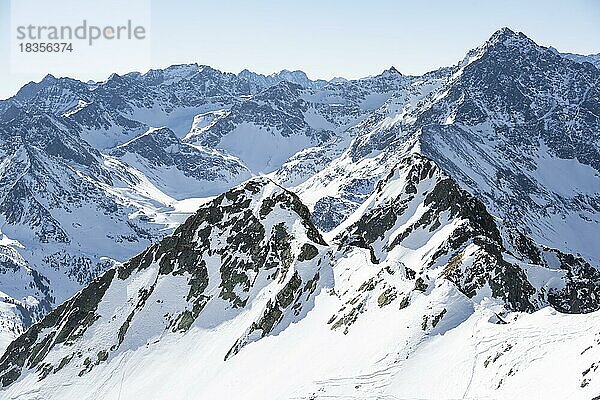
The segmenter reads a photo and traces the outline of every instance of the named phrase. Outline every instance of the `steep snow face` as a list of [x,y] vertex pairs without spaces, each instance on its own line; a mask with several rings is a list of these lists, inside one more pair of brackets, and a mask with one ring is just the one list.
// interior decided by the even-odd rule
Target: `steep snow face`
[[[271,80],[225,74],[211,68],[194,65],[181,65],[142,74],[113,75],[104,83],[83,83],[71,79],[48,76],[41,82],[27,85],[12,99],[0,103],[2,131],[3,234],[10,242],[5,251],[9,259],[1,288],[8,312],[5,343],[117,261],[123,261],[168,233],[191,212],[203,197],[216,195],[251,177],[253,173],[276,169],[297,152],[317,144],[339,142],[335,135],[365,116],[390,93],[402,86],[405,78],[396,72],[355,82],[331,85],[304,82],[300,73],[283,73]],[[219,129],[235,121],[234,132],[218,142],[208,141],[205,147],[196,139],[218,137]],[[293,78],[303,86],[285,82]],[[255,104],[265,113],[255,114]]]
[[[451,73],[451,69],[443,69],[418,78],[404,78],[404,85],[379,107],[358,123],[345,131],[345,135],[333,142],[295,155],[274,175],[274,179],[288,185],[297,185],[296,190],[312,211],[315,222],[321,229],[328,231],[336,227],[369,196],[377,182],[382,178],[405,156],[418,150],[415,131],[401,128],[402,123],[439,91]],[[397,72],[388,71],[382,75],[387,78],[399,76]]]
[[247,98],[281,82],[289,81],[306,88],[321,88],[325,81],[312,81],[299,71],[293,72],[286,71],[267,77],[247,72],[238,74],[224,73],[210,67],[191,64],[187,65],[175,65],[162,70],[152,70],[144,74],[132,73],[121,76],[114,74],[104,82],[86,83],[67,78],[58,79],[50,75],[38,83],[31,83],[22,88],[19,93],[0,106],[0,114],[9,110],[11,106],[35,112],[47,113],[57,118],[63,118],[86,140],[100,150],[120,145],[153,127],[167,126],[181,138],[189,132],[194,116],[203,113],[230,108]]
[[[303,318],[314,305],[314,300],[324,287],[332,286],[331,255],[319,233],[310,221],[308,211],[297,197],[265,179],[257,179],[249,182],[220,196],[200,209],[171,235],[121,266],[109,271],[29,330],[20,343],[16,340],[7,352],[0,370],[6,372],[4,386],[10,384],[24,371],[35,368],[51,380],[56,376],[50,372],[67,371],[75,378],[96,375],[96,370],[105,370],[104,363],[144,347],[147,343],[165,340],[180,340],[189,330],[202,331],[225,325],[231,326],[229,349],[219,357],[226,359],[234,356],[250,343],[281,332],[291,324]],[[22,347],[25,343],[40,343],[44,350],[40,353],[37,345]],[[24,356],[28,359],[27,366],[18,360]]]
[[[584,260],[538,245],[530,239],[496,221],[488,212],[483,203],[464,190],[432,161],[419,155],[412,155],[401,161],[386,178],[379,182],[374,192],[346,221],[329,234],[340,249],[358,248],[366,252],[374,265],[404,265],[407,276],[412,276],[423,290],[440,278],[452,281],[460,291],[470,298],[478,299],[489,296],[503,301],[509,310],[532,311],[549,304],[563,312],[589,312],[597,310],[600,306],[596,281],[600,273]],[[563,299],[571,299],[569,304]]]
[[592,241],[600,221],[600,112],[600,71],[588,64],[578,64],[537,45],[523,35],[505,31],[497,39],[484,46],[481,57],[464,67],[459,77],[444,91],[444,95],[416,117],[414,125],[422,128],[420,151],[438,162],[472,192],[482,197],[493,213],[518,226],[539,241],[565,251],[580,254],[596,263],[600,262],[600,253]]
[[282,81],[273,86],[250,97],[226,110],[208,113],[198,116],[189,134],[185,137],[183,141],[211,148],[218,148],[238,158],[255,173],[269,173],[280,169],[285,162],[297,153],[313,147],[329,146],[341,136],[346,136],[343,132],[368,116],[371,112],[379,107],[391,96],[400,92],[410,83],[412,78],[404,77],[396,71],[387,71],[378,76],[339,84],[329,84],[311,88],[287,81]]
[[186,216],[175,215],[179,203],[155,187],[139,172],[113,158],[104,156],[83,141],[67,127],[52,117],[18,113],[12,120],[0,122],[0,151],[2,158],[0,165],[0,209],[2,277],[0,288],[2,305],[2,318],[9,322],[0,325],[0,336],[3,343],[15,337],[55,306],[61,303],[112,265],[115,260],[124,261],[161,237]]
[[467,187],[484,200],[493,213],[504,218],[507,224],[519,228],[542,243],[573,253],[578,253],[597,264],[600,258],[594,238],[597,234],[600,221],[600,175],[599,171],[574,159],[564,159],[556,156],[543,140],[532,146],[507,145],[511,140],[504,140],[501,134],[494,134],[494,129],[487,125],[472,128],[461,126],[434,127],[428,128],[421,138],[421,146],[423,153],[435,158]]
[[149,131],[124,144],[111,149],[109,154],[115,157],[144,174],[152,183],[162,191],[179,200],[194,197],[204,197],[217,195],[229,188],[250,178],[250,171],[236,159],[222,154],[215,150],[211,150],[181,142],[174,132],[167,128],[150,129]]
[[[299,193],[314,212],[315,221],[323,230],[329,230],[340,224],[365,198],[364,194],[400,159],[409,153],[420,153],[434,160],[465,188],[482,199],[493,214],[503,219],[507,225],[518,228],[545,245],[581,255],[596,264],[600,261],[598,249],[593,242],[600,219],[600,141],[599,92],[600,72],[591,65],[576,63],[536,44],[522,34],[503,29],[482,46],[472,51],[455,68],[430,74],[421,96],[415,96],[411,102],[401,99],[394,107],[391,101],[357,127],[360,133],[347,149],[340,151],[326,167],[298,187]],[[369,189],[356,191],[355,184]]]
[[[566,312],[589,312],[599,309],[597,301],[578,305],[575,299],[600,299],[594,270],[582,260],[540,247],[522,235],[512,236],[498,227],[481,202],[462,189],[430,160],[416,154],[398,164],[336,234],[329,247],[311,222],[309,211],[293,194],[263,178],[249,181],[206,204],[171,235],[119,267],[109,271],[14,341],[0,361],[2,395],[21,400],[38,398],[131,399],[147,396],[184,398],[356,398],[417,395],[424,398],[454,398],[459,391],[477,399],[490,393],[490,383],[507,396],[523,388],[519,385],[557,360],[544,349],[559,351],[577,372],[562,377],[560,391],[582,399],[600,388],[592,371],[599,353],[596,331],[581,323],[594,323],[599,314],[558,316],[564,328],[557,327],[550,308],[526,315],[550,303]],[[535,394],[558,388],[554,381],[547,389],[533,379],[527,387]],[[424,380],[416,375],[439,378],[427,385],[414,385]],[[457,382],[449,390],[443,376],[449,376]]]

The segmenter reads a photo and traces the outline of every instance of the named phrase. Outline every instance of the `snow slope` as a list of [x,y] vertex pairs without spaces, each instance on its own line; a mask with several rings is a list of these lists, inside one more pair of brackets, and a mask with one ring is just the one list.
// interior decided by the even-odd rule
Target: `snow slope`
[[492,213],[545,245],[581,255],[598,265],[600,258],[594,239],[598,230],[600,189],[600,118],[598,113],[600,72],[591,65],[576,63],[538,45],[522,34],[502,28],[487,42],[467,55],[464,60],[449,70],[441,70],[424,77],[416,94],[388,103],[357,127],[358,133],[349,146],[324,167],[297,187],[299,194],[313,211],[318,225],[325,230],[333,229],[358,207],[377,182],[403,157],[412,153],[422,154],[434,160],[466,189],[481,198]]
[[[66,398],[90,399],[178,398],[493,398],[525,395],[532,398],[551,394],[557,387],[554,374],[530,381],[560,358],[571,362],[570,373],[561,376],[560,392],[575,398],[588,398],[600,385],[594,377],[598,332],[581,322],[598,319],[600,287],[585,261],[537,245],[525,237],[510,237],[487,213],[483,205],[452,181],[431,160],[412,155],[391,172],[327,245],[311,222],[309,213],[298,197],[263,178],[250,181],[209,202],[167,238],[118,268],[111,270],[14,341],[0,361],[2,393],[11,399]],[[548,304],[572,314],[561,317],[565,325],[558,329]],[[579,304],[572,301],[574,292],[591,301]]]
[[503,28],[456,65],[416,77],[405,76],[392,68],[379,75],[358,80],[312,81],[299,71],[264,76],[246,71],[236,75],[197,65],[179,65],[142,74],[112,75],[106,82],[86,83],[48,76],[41,82],[27,85],[13,98],[0,103],[0,343],[9,347],[0,360],[0,397],[13,399],[92,398],[420,399],[591,398],[598,395],[599,334],[594,328],[600,313],[600,255],[596,246],[600,216],[600,71],[586,60],[539,46],[522,34]]
[[[3,317],[7,322],[0,327],[0,340],[4,343],[15,338],[34,322],[113,265],[114,261],[124,261],[167,234],[193,212],[178,201],[157,188],[144,174],[112,157],[104,155],[92,148],[55,118],[20,112],[12,120],[0,122],[0,151],[2,155],[0,166],[0,222],[1,228],[0,257],[2,261],[0,287]],[[190,198],[187,202],[201,202]]]

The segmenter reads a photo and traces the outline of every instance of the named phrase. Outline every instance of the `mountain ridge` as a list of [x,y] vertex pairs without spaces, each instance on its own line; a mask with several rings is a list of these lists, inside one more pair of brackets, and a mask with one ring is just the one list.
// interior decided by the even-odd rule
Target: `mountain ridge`
[[[329,248],[312,223],[308,210],[295,195],[264,178],[252,180],[220,196],[202,208],[170,236],[120,267],[110,270],[71,300],[51,313],[11,345],[0,361],[2,384],[12,390],[34,378],[45,380],[82,379],[118,366],[125,355],[136,353],[159,337],[161,342],[172,336],[178,342],[231,323],[218,322],[223,315],[241,324],[227,337],[233,342],[220,347],[223,369],[244,352],[244,348],[263,341],[268,350],[269,334],[285,335],[286,318],[299,326],[328,299],[340,307],[323,327],[333,335],[345,337],[361,330],[361,322],[375,318],[379,310],[399,308],[425,313],[418,324],[409,324],[410,331],[419,338],[428,332],[441,332],[452,329],[473,315],[476,303],[490,293],[497,322],[505,324],[515,311],[530,313],[543,307],[545,295],[556,306],[572,303],[570,284],[539,287],[540,270],[571,282],[589,279],[584,285],[574,287],[575,293],[590,284],[598,294],[600,287],[585,268],[574,275],[583,261],[560,255],[560,266],[548,264],[551,251],[545,254],[522,235],[507,254],[503,244],[508,238],[495,227],[496,223],[480,202],[461,189],[430,160],[413,154],[382,180],[368,202],[375,206],[359,209],[353,223],[333,242],[337,249]],[[263,259],[246,264],[236,251],[249,251],[257,256],[255,244],[268,238],[269,226],[271,246],[257,248],[268,253]],[[35,390],[39,395],[60,396],[63,391],[52,382]],[[386,258],[376,259],[381,250],[364,248],[380,242],[381,234],[389,245]],[[458,309],[434,299],[443,293],[455,293]],[[254,285],[264,285],[261,274],[282,289],[257,291]],[[592,302],[588,308],[563,308],[564,312],[585,313],[597,310],[600,304]],[[126,300],[131,312],[112,297],[137,292],[137,296]],[[351,260],[370,253],[370,269]],[[166,280],[188,280],[176,292]],[[217,312],[210,304],[218,293],[220,299],[214,306],[225,304],[225,309]],[[498,254],[502,267],[490,267],[490,258]],[[258,275],[239,274],[244,268],[258,268]],[[375,209],[390,213],[391,219],[372,214]],[[214,229],[225,234],[226,242],[211,235]],[[428,239],[416,239],[418,230],[433,235]],[[426,311],[418,308],[421,301],[433,302]],[[19,378],[23,371],[34,371],[23,382]],[[290,239],[296,243],[289,254],[286,245]],[[293,269],[287,267],[290,254],[294,254]],[[235,309],[248,308],[255,311],[239,314]],[[294,218],[299,224],[282,217],[281,212]],[[221,262],[208,261],[220,253]],[[220,275],[209,271],[206,267],[220,269]],[[313,267],[300,272],[307,261]],[[401,208],[388,209],[390,201]],[[524,254],[531,258],[525,262],[519,259]],[[425,249],[414,249],[417,242]],[[280,232],[283,223],[288,233]],[[246,216],[244,220],[236,218],[237,214]],[[224,253],[218,249],[225,243]],[[153,325],[142,329],[151,320]],[[440,242],[435,236],[447,238]],[[413,257],[423,257],[420,263]]]
[[[585,399],[600,389],[594,367],[600,352],[593,327],[600,307],[600,258],[594,240],[600,221],[600,71],[589,62],[538,45],[522,33],[504,27],[454,65],[419,76],[402,75],[394,67],[362,80],[311,81],[301,70],[263,76],[246,71],[236,75],[193,64],[110,77],[105,83],[87,83],[49,75],[37,84],[26,85],[14,99],[0,102],[0,179],[6,189],[0,192],[0,274],[0,329],[15,339],[0,359],[1,393],[18,398],[88,398],[191,397],[306,398],[509,398],[556,394]],[[560,376],[545,373],[562,357],[572,369]],[[439,354],[447,355],[453,370],[438,369]],[[239,379],[249,367],[258,366],[250,383]],[[560,342],[556,321],[564,325],[566,339]],[[166,372],[177,368],[177,381]],[[537,376],[540,384],[523,386]],[[98,233],[99,246],[88,232]],[[451,376],[454,387],[442,384]]]

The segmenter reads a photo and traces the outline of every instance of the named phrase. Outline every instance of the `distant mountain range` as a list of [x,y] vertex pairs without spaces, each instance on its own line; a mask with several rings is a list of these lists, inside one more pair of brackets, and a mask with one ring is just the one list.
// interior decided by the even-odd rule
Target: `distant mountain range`
[[557,398],[590,399],[600,394],[599,348],[600,293],[600,57],[565,54],[538,45],[523,34],[503,28],[455,65],[417,76],[407,76],[392,67],[378,75],[358,80],[313,81],[300,71],[261,75],[245,70],[236,75],[193,64],[110,77],[106,82],[90,83],[48,75],[39,83],[30,83],[0,105],[0,347],[0,398],[25,399],[254,398],[258,399]]

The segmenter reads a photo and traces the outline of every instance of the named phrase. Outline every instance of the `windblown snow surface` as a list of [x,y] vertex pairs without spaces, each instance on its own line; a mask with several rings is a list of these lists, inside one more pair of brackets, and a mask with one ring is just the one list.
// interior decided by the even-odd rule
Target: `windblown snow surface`
[[[245,315],[211,329],[211,321],[206,321],[183,336],[164,340],[158,334],[152,341],[129,348],[87,378],[49,379],[40,383],[33,374],[4,393],[5,398],[14,399],[195,399],[206,398],[237,399],[592,399],[600,389],[595,371],[600,359],[599,340],[600,313],[584,315],[563,315],[548,307],[532,314],[514,313],[506,316],[507,325],[498,325],[493,310],[485,302],[475,307],[448,285],[440,285],[428,296],[416,299],[413,308],[399,311],[396,303],[365,317],[346,335],[328,329],[327,321],[340,305],[333,296],[323,293],[316,299],[316,310],[280,334],[250,345],[237,356],[224,362],[223,357],[232,341],[242,332],[251,316]],[[454,316],[426,334],[420,328],[422,320],[414,315],[432,313],[445,307]]]

